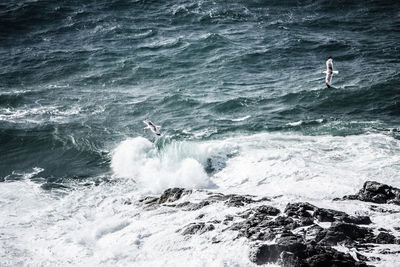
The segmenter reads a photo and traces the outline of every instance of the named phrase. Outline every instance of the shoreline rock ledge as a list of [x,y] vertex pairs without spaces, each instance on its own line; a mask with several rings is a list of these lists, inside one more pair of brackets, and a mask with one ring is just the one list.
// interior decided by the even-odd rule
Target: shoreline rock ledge
[[[175,231],[188,238],[194,235],[202,235],[206,233],[212,233],[209,243],[229,242],[229,240],[222,241],[220,235],[227,231],[236,232],[236,238],[246,238],[250,247],[249,260],[260,265],[270,263],[274,263],[284,267],[327,266],[372,266],[380,261],[380,257],[364,255],[376,250],[382,254],[393,253],[384,249],[378,250],[381,244],[394,244],[400,252],[400,240],[389,230],[375,227],[369,216],[354,216],[338,210],[321,208],[307,202],[288,203],[283,212],[279,209],[270,205],[271,201],[269,198],[258,198],[248,195],[226,195],[209,191],[199,190],[203,195],[202,199],[198,196],[190,198],[197,190],[188,190],[181,188],[169,188],[159,197],[150,196],[139,200],[137,204],[145,209],[157,209],[162,207],[186,212],[201,211],[211,205],[222,205],[230,208],[233,212],[222,219],[209,220],[210,215],[205,212],[196,216],[195,220]],[[333,200],[356,200],[370,202],[383,206],[387,204],[393,204],[400,205],[400,189],[373,181],[367,181],[358,193]],[[345,249],[338,252],[337,246]],[[395,226],[394,231],[400,231]]]

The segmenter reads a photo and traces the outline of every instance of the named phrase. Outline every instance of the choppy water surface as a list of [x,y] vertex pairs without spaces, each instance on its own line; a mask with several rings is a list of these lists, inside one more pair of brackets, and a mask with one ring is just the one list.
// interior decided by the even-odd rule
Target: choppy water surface
[[[222,265],[250,265],[241,243],[223,244],[228,253],[220,254],[207,250],[201,240],[185,245],[193,249],[174,251],[177,240],[172,225],[163,226],[164,216],[155,217],[160,223],[148,223],[148,215],[121,204],[124,198],[138,198],[144,194],[157,193],[169,187],[205,188],[222,192],[264,195],[284,195],[289,199],[303,199],[322,201],[354,192],[367,180],[376,180],[400,187],[399,129],[400,101],[400,6],[398,1],[228,1],[86,1],[6,1],[0,4],[0,176],[0,242],[4,252],[0,265],[16,265],[29,262],[33,265],[98,264],[134,264],[151,265],[176,264],[175,258],[196,256],[200,259],[192,264],[207,264],[211,259]],[[327,89],[324,83],[325,60],[330,55],[339,74],[333,77],[333,88]],[[160,139],[144,129],[143,119],[149,119],[162,126]],[[116,245],[122,237],[127,242]],[[158,258],[168,252],[171,257]]]

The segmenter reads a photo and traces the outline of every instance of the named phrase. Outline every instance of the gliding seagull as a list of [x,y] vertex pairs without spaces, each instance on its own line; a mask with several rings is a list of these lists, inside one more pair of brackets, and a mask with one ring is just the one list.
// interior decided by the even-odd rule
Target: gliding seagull
[[333,68],[332,57],[329,57],[327,61],[326,62],[326,67],[327,67],[326,71],[323,72],[326,73],[325,81],[328,88],[332,87],[331,86],[331,83],[333,74],[338,74],[338,71],[333,71]]
[[147,119],[142,122],[148,126],[143,129],[149,129],[155,134],[158,136],[160,136],[161,135],[159,131],[159,130],[161,127],[162,126],[157,126],[150,121],[150,120]]

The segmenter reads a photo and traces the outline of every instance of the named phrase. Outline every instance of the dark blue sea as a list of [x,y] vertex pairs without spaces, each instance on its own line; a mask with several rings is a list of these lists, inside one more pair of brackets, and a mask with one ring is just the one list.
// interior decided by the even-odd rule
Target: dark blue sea
[[[173,222],[184,218],[182,214],[172,218],[161,214],[144,213],[122,204],[124,199],[135,199],[147,194],[158,194],[168,187],[215,190],[219,192],[264,195],[282,195],[289,200],[298,199],[321,202],[357,191],[366,180],[374,180],[400,187],[400,1],[274,1],[148,0],[54,1],[3,0],[0,4],[0,218],[0,266],[180,266],[188,257],[190,266],[252,266],[247,257],[241,257],[243,243],[220,243],[227,253],[218,253],[200,240],[183,241],[174,236]],[[334,73],[330,89],[325,84],[325,62],[330,55],[333,59]],[[145,118],[160,126],[161,137],[144,128]]]

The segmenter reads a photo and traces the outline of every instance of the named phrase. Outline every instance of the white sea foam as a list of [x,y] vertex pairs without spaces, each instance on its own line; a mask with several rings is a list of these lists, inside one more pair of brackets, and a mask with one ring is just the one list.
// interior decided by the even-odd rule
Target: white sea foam
[[206,173],[203,166],[200,162],[206,162],[207,152],[202,147],[193,145],[189,147],[184,143],[173,143],[166,146],[163,150],[159,151],[153,143],[146,139],[141,137],[125,140],[114,150],[111,165],[117,177],[131,178],[134,179],[152,192],[160,192],[165,189],[171,187],[206,188],[212,185],[210,178]]
[[[134,179],[153,192],[158,192],[168,187],[177,186],[193,188],[203,188],[215,184],[222,190],[240,193],[256,192],[260,194],[267,192],[271,194],[292,194],[305,197],[313,197],[318,196],[326,198],[338,197],[345,194],[354,193],[367,180],[374,180],[400,186],[399,178],[400,168],[399,163],[400,146],[398,141],[388,136],[377,134],[372,134],[361,136],[336,137],[328,136],[307,136],[288,134],[258,134],[250,136],[234,137],[219,141],[199,142],[174,142],[165,146],[159,150],[149,140],[139,137],[123,141],[114,151],[111,165],[117,177],[125,177]],[[207,164],[213,164],[215,171],[208,175],[205,171]]]
[[233,119],[231,120],[235,122],[242,121],[243,121],[251,117],[252,116],[248,115],[240,118]]
[[65,120],[65,118],[75,115],[79,114],[81,111],[81,107],[77,106],[73,106],[69,108],[65,109],[60,107],[54,106],[42,106],[38,105],[40,106],[28,107],[27,106],[16,108],[7,108],[0,110],[0,121],[6,121],[16,123],[23,123],[27,122],[34,123],[42,123],[48,121],[48,120],[58,122]]
[[[248,259],[249,241],[244,238],[235,239],[236,233],[232,231],[222,231],[224,224],[215,224],[216,230],[185,238],[177,231],[186,225],[200,219],[196,219],[201,213],[206,216],[199,221],[223,220],[225,216],[239,213],[248,207],[234,208],[220,204],[210,205],[196,211],[185,211],[164,206],[153,210],[144,210],[134,205],[123,204],[128,200],[133,203],[149,191],[156,192],[170,186],[181,186],[196,188],[207,186],[211,183],[218,185],[217,192],[251,194],[262,196],[284,195],[273,200],[270,204],[281,209],[290,201],[308,201],[321,207],[342,210],[350,214],[369,215],[376,226],[391,229],[397,225],[397,215],[370,211],[369,204],[355,201],[331,202],[332,198],[357,191],[365,180],[374,180],[400,187],[399,170],[400,141],[386,135],[372,134],[344,137],[322,136],[305,136],[294,134],[276,134],[265,133],[203,142],[173,142],[160,147],[141,137],[128,139],[120,143],[112,153],[112,168],[116,176],[126,178],[97,186],[77,188],[62,197],[41,189],[39,184],[30,182],[29,173],[21,180],[3,183],[0,187],[0,247],[0,265],[22,265],[27,261],[33,266],[128,266],[255,266]],[[399,260],[398,255],[378,255],[383,260],[377,264],[384,266]],[[206,192],[196,191],[192,195],[181,200],[192,202],[205,197]],[[210,161],[220,163],[214,172],[205,172]],[[41,168],[31,171],[40,175]],[[211,243],[216,236],[220,243]]]

